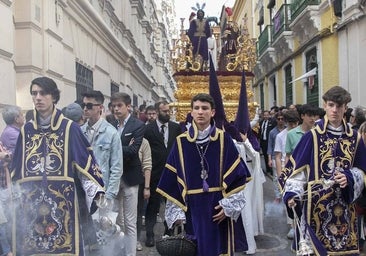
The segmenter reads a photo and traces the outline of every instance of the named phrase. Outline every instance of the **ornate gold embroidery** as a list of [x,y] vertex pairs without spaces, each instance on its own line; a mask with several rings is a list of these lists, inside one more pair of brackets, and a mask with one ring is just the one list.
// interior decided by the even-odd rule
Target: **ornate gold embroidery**
[[24,205],[27,213],[25,226],[25,245],[31,250],[35,250],[39,252],[53,252],[62,248],[66,248],[71,251],[73,248],[74,240],[75,238],[73,234],[76,223],[70,223],[71,217],[74,213],[74,202],[70,201],[70,194],[74,194],[74,186],[69,182],[68,184],[63,184],[58,188],[54,185],[50,185],[45,189],[38,186],[34,185],[32,190],[27,195]]
[[40,133],[32,136],[27,142],[25,146],[25,154],[26,158],[25,162],[26,168],[25,176],[39,176],[41,173],[46,172],[46,174],[60,175],[62,174],[61,170],[63,162],[62,156],[64,152],[64,140],[61,138],[64,137],[54,133]]

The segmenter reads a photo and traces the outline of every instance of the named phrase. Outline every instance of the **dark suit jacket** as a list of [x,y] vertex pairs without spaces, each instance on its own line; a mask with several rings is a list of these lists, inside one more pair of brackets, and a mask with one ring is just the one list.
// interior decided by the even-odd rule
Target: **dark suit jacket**
[[[269,118],[268,121],[269,121],[268,124],[266,132],[266,138],[267,140],[266,139],[267,142],[269,137],[269,133],[277,124],[277,123],[273,118]],[[260,126],[259,132],[260,140],[263,141],[262,130],[262,125],[264,121],[263,118],[259,123],[259,128]]]
[[177,136],[181,134],[181,130],[180,125],[176,123],[171,121],[168,122],[168,140],[167,147],[165,147],[163,136],[160,133],[157,121],[152,122],[146,125],[146,129],[144,137],[148,140],[151,148],[152,162],[151,183],[158,183],[162,172],[164,168],[167,158]]
[[[123,173],[122,177],[123,181],[130,186],[138,185],[144,182],[141,164],[138,153],[141,145],[145,130],[145,124],[137,118],[130,116],[125,126],[121,135],[122,148],[123,152]],[[129,144],[133,138],[133,142],[131,145]],[[117,125],[115,122],[115,126],[117,129]]]

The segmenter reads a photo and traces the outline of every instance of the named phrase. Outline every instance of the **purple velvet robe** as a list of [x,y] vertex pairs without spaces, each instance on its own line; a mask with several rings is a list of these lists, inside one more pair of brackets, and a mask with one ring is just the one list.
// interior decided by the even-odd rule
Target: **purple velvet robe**
[[[359,255],[358,250],[357,221],[354,202],[360,192],[363,182],[362,173],[358,176],[353,174],[350,170],[353,167],[358,167],[363,173],[366,169],[365,146],[360,136],[345,123],[343,124],[345,131],[342,135],[336,135],[326,131],[328,121],[326,117],[316,125],[316,127],[302,137],[294,151],[279,179],[280,186],[284,193],[284,201],[287,206],[287,201],[295,195],[299,195],[299,191],[304,190],[305,192],[302,197],[302,203],[298,199],[295,209],[298,216],[304,215],[305,225],[309,231],[309,234],[313,249],[316,255],[347,255]],[[328,187],[323,185],[322,179],[330,180],[334,174],[335,166],[342,167],[347,178],[348,184],[345,188],[340,188],[338,184]],[[293,184],[291,179],[295,176],[301,174],[302,171],[306,174],[305,187],[301,188]],[[288,208],[289,215],[293,217],[293,212]]]
[[[185,212],[186,218],[186,233],[195,239],[197,243],[197,256],[233,255],[234,251],[242,251],[246,250],[245,234],[240,216],[235,224],[231,218],[227,218],[219,224],[213,221],[211,217],[217,213],[214,208],[220,200],[240,191],[244,189],[245,185],[250,174],[246,166],[242,161],[230,136],[219,129],[213,127],[210,137],[210,143],[206,153],[208,169],[208,177],[207,182],[209,186],[209,191],[204,193],[201,175],[200,157],[196,147],[195,137],[191,126],[190,130],[177,137],[177,140],[171,151],[157,189],[158,192],[177,205]],[[243,237],[234,239],[236,234],[240,234]],[[235,241],[241,242],[239,246]]]
[[209,23],[206,19],[202,19],[202,21],[198,19],[195,19],[190,22],[190,26],[187,33],[191,41],[193,48],[193,55],[196,56],[197,54],[201,55],[203,60],[206,61],[208,60],[208,46],[207,39],[212,36],[211,35],[211,30],[209,24]]
[[[21,130],[14,155],[14,160],[12,168],[12,178],[16,185],[15,190],[17,194],[15,201],[15,214],[13,220],[13,255],[84,255],[83,238],[80,228],[79,207],[89,207],[90,212],[95,206],[93,200],[99,192],[104,193],[104,186],[101,173],[93,155],[92,150],[77,124],[64,117],[59,110],[54,109],[51,121],[51,126],[47,129],[42,129],[36,121],[28,122]],[[79,205],[75,184],[76,179],[82,182],[85,193],[87,205]]]

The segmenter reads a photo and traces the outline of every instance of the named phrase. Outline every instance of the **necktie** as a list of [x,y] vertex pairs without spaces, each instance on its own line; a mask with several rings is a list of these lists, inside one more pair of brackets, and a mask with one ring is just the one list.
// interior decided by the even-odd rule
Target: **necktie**
[[162,126],[161,124],[161,128],[160,132],[164,138],[165,131],[165,127],[167,127],[163,124]]

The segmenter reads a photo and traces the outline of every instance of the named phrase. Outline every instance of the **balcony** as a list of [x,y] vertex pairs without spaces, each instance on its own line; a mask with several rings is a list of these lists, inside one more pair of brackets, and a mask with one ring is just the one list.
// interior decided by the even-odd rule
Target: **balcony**
[[291,18],[290,9],[290,5],[288,4],[283,4],[280,8],[275,15],[273,19],[273,41],[274,41],[285,31],[291,31],[289,27],[289,25]]
[[320,32],[321,26],[320,0],[294,0],[292,4],[290,4],[291,14],[291,20],[289,26],[293,33],[294,37],[296,37],[298,41],[300,47],[304,45],[316,35]]
[[260,67],[261,71],[260,73],[264,74],[275,67],[276,63],[276,57],[274,48],[272,48],[272,25],[267,25],[260,35],[258,39],[257,46],[257,53],[258,59],[261,64]]
[[283,4],[274,16],[273,21],[273,27],[272,36],[273,34],[272,46],[275,50],[277,55],[277,61],[281,62],[289,56],[293,51],[293,33],[290,27],[291,17],[290,8],[290,4]]
[[257,54],[259,58],[267,49],[270,45],[272,41],[272,37],[271,35],[272,29],[272,25],[267,25],[260,35],[258,39],[257,46]]
[[296,19],[297,16],[305,9],[309,6],[314,5],[319,5],[321,0],[293,0],[293,1],[290,6],[291,12],[291,14],[292,20]]

